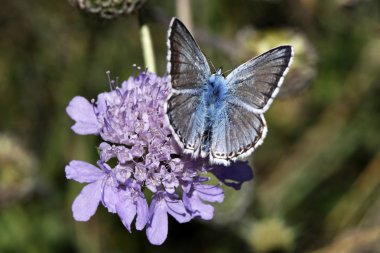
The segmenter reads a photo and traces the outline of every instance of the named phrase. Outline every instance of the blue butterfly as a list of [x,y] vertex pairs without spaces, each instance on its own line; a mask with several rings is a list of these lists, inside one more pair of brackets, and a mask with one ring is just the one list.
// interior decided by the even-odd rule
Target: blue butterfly
[[233,70],[227,77],[223,76],[221,69],[212,74],[206,58],[190,33],[180,20],[172,18],[168,32],[168,40],[167,71],[170,78],[171,90],[167,105],[167,114],[174,137],[181,146],[186,154],[190,154],[194,157],[209,157],[211,164],[220,164],[229,165],[231,161],[243,158],[252,153],[263,141],[267,132],[267,128],[263,113],[266,112],[277,94],[292,61],[294,49],[290,46],[280,46],[250,60]]

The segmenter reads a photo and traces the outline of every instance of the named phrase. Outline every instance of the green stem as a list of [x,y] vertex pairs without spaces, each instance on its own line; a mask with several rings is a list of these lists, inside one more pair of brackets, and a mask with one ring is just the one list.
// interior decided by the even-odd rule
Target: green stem
[[144,62],[146,66],[150,72],[156,73],[156,69],[155,62],[154,52],[152,40],[150,30],[143,17],[143,15],[142,11],[139,12],[140,30],[140,39],[143,52]]

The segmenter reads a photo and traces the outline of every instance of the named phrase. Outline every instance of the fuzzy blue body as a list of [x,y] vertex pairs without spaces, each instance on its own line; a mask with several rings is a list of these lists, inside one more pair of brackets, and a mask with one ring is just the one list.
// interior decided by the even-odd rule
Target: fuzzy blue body
[[221,70],[218,70],[215,74],[211,75],[208,80],[203,89],[202,95],[205,107],[205,115],[203,115],[205,118],[205,130],[203,134],[203,139],[202,146],[201,150],[203,154],[207,155],[209,153],[212,134],[212,128],[218,118],[219,113],[224,106],[227,95],[227,91],[226,82],[224,77],[221,73]]

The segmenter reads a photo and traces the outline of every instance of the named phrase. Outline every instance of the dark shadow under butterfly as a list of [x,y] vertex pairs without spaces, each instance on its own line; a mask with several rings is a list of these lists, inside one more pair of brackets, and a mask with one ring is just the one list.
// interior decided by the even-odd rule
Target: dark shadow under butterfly
[[186,153],[190,154],[194,157],[209,157],[211,164],[221,164],[228,165],[232,161],[246,157],[254,151],[263,141],[267,132],[267,127],[263,114],[269,107],[277,94],[292,61],[293,55],[293,46],[280,46],[271,50],[244,63],[232,71],[228,76],[224,77],[220,69],[212,74],[206,58],[190,33],[181,21],[174,17],[171,21],[168,33],[168,40],[167,71],[170,77],[171,93],[168,99],[167,114],[174,137]]

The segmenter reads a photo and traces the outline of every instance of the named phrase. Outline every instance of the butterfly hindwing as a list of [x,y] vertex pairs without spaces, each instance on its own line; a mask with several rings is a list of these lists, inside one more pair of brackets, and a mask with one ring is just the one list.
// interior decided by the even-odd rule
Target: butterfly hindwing
[[182,22],[175,18],[173,18],[170,24],[170,27],[168,33],[168,53],[167,58],[168,62],[167,67],[167,71],[170,76],[172,89],[176,92],[188,89],[195,89],[199,88],[206,83],[211,73],[207,60],[192,36]]
[[172,95],[168,102],[168,106],[167,113],[171,126],[175,133],[178,141],[183,145],[185,152],[197,156],[198,152],[196,152],[199,148],[201,146],[202,136],[205,126],[206,110],[204,104],[200,96],[196,94],[186,93],[179,93]]
[[267,133],[267,128],[265,120],[262,114],[255,114],[243,107],[227,102],[223,108],[220,111],[212,130],[212,139],[210,155],[211,160],[216,163],[221,163],[227,165],[231,160],[233,161],[239,158],[243,158],[251,153],[261,144]]
[[229,74],[226,79],[227,86],[232,98],[231,102],[237,105],[244,107],[250,111],[257,113],[263,113],[268,109],[274,98],[277,94],[290,65],[292,60],[293,50],[291,46],[280,46],[269,51],[257,57],[252,59],[238,67]]

